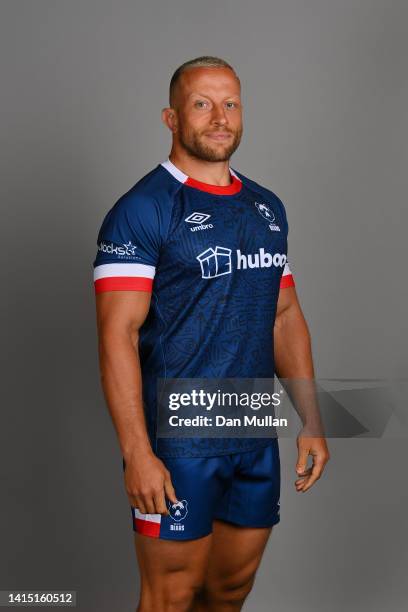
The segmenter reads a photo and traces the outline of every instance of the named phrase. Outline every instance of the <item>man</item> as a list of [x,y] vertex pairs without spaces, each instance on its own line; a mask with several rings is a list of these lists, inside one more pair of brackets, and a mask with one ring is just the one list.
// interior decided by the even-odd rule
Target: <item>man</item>
[[[241,609],[251,587],[273,525],[279,521],[280,464],[277,438],[176,439],[156,437],[156,385],[158,378],[270,378],[276,373],[284,379],[314,379],[309,332],[297,299],[293,278],[287,262],[287,221],[284,205],[274,193],[229,167],[229,159],[240,143],[243,128],[240,82],[233,68],[222,59],[204,56],[183,64],[173,75],[170,85],[170,106],[162,110],[162,119],[173,135],[170,157],[148,173],[122,196],[105,217],[100,231],[94,270],[102,384],[121,447],[126,489],[131,506],[136,550],[141,576],[139,612],[185,610],[226,612]],[[297,491],[307,491],[320,476],[329,455],[324,438],[298,436]],[[308,454],[313,458],[313,466],[307,470]]]

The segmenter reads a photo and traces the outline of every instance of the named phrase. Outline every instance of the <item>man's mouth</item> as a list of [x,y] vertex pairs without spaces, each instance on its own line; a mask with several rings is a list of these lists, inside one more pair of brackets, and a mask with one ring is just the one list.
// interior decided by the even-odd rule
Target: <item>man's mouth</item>
[[219,141],[224,141],[230,139],[232,135],[228,132],[210,132],[206,134],[206,136],[214,140]]

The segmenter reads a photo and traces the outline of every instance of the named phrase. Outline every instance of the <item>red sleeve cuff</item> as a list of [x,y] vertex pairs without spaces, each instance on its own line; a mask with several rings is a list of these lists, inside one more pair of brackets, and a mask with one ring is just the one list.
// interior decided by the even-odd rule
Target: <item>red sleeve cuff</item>
[[280,288],[285,288],[293,286],[295,286],[295,284],[294,279],[292,274],[288,274],[286,275],[281,277],[280,286]]
[[141,277],[106,277],[94,281],[95,293],[97,294],[110,291],[145,291],[152,292],[153,279]]

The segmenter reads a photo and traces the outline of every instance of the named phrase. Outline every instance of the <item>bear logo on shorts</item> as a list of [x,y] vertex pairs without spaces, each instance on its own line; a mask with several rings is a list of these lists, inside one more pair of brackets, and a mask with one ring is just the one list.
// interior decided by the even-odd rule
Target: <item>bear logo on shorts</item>
[[171,518],[175,521],[178,522],[182,521],[186,516],[188,512],[188,504],[186,500],[182,500],[174,504],[169,503],[169,510]]

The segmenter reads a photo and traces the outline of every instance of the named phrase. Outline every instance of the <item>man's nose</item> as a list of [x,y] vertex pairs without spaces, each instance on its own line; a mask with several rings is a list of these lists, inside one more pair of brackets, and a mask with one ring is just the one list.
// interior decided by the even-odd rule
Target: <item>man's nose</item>
[[218,106],[214,105],[212,120],[214,122],[218,124],[224,124],[228,122],[226,115],[225,110],[223,106]]

